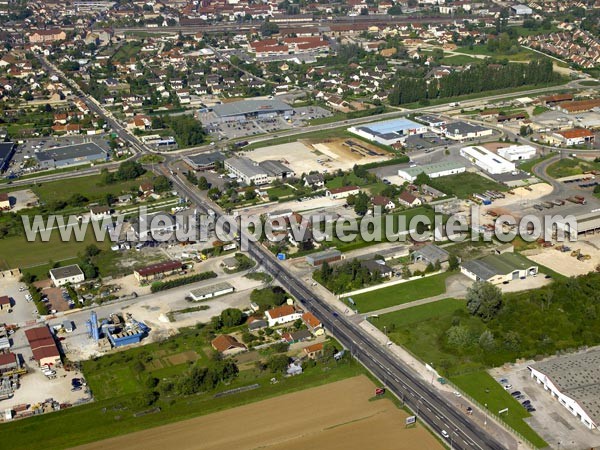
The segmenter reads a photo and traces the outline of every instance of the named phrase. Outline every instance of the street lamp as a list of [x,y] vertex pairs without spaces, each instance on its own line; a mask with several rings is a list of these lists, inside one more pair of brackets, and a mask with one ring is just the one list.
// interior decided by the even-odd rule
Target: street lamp
[[485,413],[484,426],[487,426],[487,422],[488,406],[486,402],[485,405]]

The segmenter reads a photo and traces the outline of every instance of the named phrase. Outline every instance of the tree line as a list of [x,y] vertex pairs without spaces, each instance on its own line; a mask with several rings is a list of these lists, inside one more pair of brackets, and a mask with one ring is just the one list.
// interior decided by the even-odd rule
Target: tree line
[[399,77],[389,97],[390,104],[394,106],[408,103],[460,96],[494,90],[518,87],[528,85],[536,85],[554,82],[560,80],[560,75],[553,72],[552,63],[549,59],[537,59],[525,64],[479,64],[461,72],[454,72],[438,80],[427,80],[423,78]]

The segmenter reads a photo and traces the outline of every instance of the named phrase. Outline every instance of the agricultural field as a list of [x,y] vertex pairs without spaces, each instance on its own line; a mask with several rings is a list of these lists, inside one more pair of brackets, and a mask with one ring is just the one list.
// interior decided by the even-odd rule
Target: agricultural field
[[445,272],[440,274],[430,276],[420,279],[352,296],[352,298],[355,303],[356,307],[360,313],[365,313],[413,301],[442,294],[446,291],[446,279],[454,273],[450,272]]
[[[29,450],[51,450],[68,448],[217,412],[260,401],[358,376],[364,373],[364,368],[347,356],[339,361],[329,358],[307,366],[303,374],[291,378],[252,365],[240,370],[239,374],[226,382],[220,380],[215,388],[184,395],[178,391],[180,384],[192,382],[187,373],[195,367],[201,371],[208,367],[217,367],[222,363],[212,358],[212,350],[207,352],[208,338],[201,329],[193,328],[163,342],[131,349],[88,361],[84,364],[83,371],[92,391],[97,397],[97,401],[88,404],[3,425],[0,429],[0,438],[4,442],[10,440],[14,448],[25,448]],[[158,379],[159,385],[154,387],[161,394],[158,398],[148,390]],[[197,447],[197,440],[191,434],[185,441]],[[423,429],[419,439],[432,439]],[[314,398],[311,394],[311,412],[316,413]],[[287,403],[287,408],[296,411],[295,403]],[[173,390],[169,390],[170,380],[175,380]],[[273,411],[281,419],[282,409]],[[365,404],[373,391],[370,385]],[[171,441],[171,448],[182,448],[182,442],[175,447]],[[196,432],[204,429],[184,427]],[[404,423],[402,414],[397,422]],[[264,432],[269,434],[273,424]],[[103,443],[102,448],[112,447]]]
[[[438,450],[444,447],[420,425],[406,428],[403,423],[408,414],[396,406],[387,397],[370,402],[375,386],[365,375],[317,387],[201,417],[82,446],[77,450],[91,450],[111,448],[122,448],[150,450],[161,450],[165,448],[197,449],[200,441],[204,449],[217,450],[269,448],[275,450],[303,450],[307,448],[339,448],[361,450],[367,448],[406,450],[417,448],[425,450]],[[316,407],[314,399],[319,399],[318,404],[328,404],[327,408]],[[231,432],[232,423],[243,425]],[[293,414],[283,413],[292,410]]]

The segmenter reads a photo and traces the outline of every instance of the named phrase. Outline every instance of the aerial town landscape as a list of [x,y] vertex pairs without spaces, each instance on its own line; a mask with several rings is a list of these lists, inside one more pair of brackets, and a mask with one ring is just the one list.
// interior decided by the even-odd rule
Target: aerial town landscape
[[406,449],[600,449],[600,1],[411,0],[269,1],[221,0],[0,0],[0,449],[78,449]]

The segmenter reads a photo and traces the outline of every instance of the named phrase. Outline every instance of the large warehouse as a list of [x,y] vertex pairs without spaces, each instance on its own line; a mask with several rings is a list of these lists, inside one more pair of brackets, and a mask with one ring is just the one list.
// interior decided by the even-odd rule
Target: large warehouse
[[514,253],[504,253],[499,255],[494,254],[478,259],[463,262],[460,266],[462,273],[474,281],[485,281],[494,284],[498,284],[513,280],[517,280],[524,277],[533,276],[537,275],[538,271],[538,266],[521,255]]
[[294,114],[293,108],[281,100],[245,100],[234,102],[221,104],[213,106],[213,111],[222,122],[236,121],[240,122],[255,118],[271,118],[283,115],[285,116]]
[[461,121],[455,121],[457,122],[448,123],[445,128],[444,135],[450,139],[462,141],[466,139],[473,139],[492,135],[494,130],[479,125]]
[[600,212],[592,212],[575,216],[573,221],[568,216],[556,222],[556,228],[563,231],[568,236],[575,238],[579,235],[595,234],[600,232]]
[[427,126],[417,123],[407,119],[399,118],[401,119],[395,119],[377,122],[367,124],[348,128],[348,131],[366,139],[370,141],[385,145],[391,146],[399,142],[403,142],[408,136],[422,134],[427,132]]
[[590,429],[596,429],[600,420],[600,370],[600,350],[596,350],[585,353],[561,356],[550,360],[534,364],[528,367],[531,373],[531,377],[555,398],[574,416],[578,417],[585,426]]
[[436,178],[465,172],[466,169],[464,164],[453,162],[440,162],[431,164],[401,169],[398,170],[398,176],[409,182],[414,182],[419,174],[424,173],[431,178]]
[[234,292],[234,287],[230,284],[226,282],[219,283],[194,289],[190,291],[190,297],[195,301],[200,301],[205,300],[223,295]]
[[508,147],[500,148],[497,151],[499,155],[509,161],[527,160],[535,157],[537,152],[536,148],[532,146],[528,145],[513,145]]
[[470,147],[465,147],[460,150],[460,155],[466,158],[483,170],[491,174],[501,174],[511,172],[516,170],[515,164],[480,146],[468,146]]
[[217,152],[202,153],[195,155],[184,156],[183,159],[191,168],[197,171],[207,170],[214,169],[216,163],[225,161],[225,156],[221,152],[215,151]]
[[59,350],[55,341],[48,327],[44,325],[36,328],[32,328],[25,331],[25,335],[32,350],[34,360],[41,366],[60,364],[61,360]]
[[78,165],[87,164],[97,161],[106,161],[109,157],[108,153],[94,142],[84,143],[60,147],[41,152],[34,153],[40,167],[46,169],[50,169],[74,166]]

